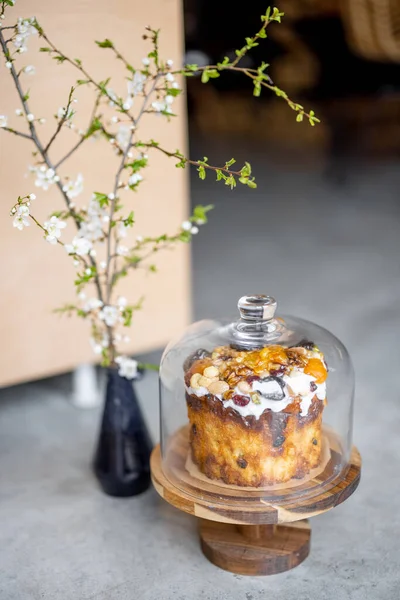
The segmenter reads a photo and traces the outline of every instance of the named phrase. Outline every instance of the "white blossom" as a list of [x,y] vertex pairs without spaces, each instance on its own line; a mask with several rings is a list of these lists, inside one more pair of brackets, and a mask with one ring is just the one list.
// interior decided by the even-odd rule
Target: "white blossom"
[[119,117],[115,115],[113,116],[112,116],[110,120],[112,124],[113,123],[118,123],[119,121]]
[[7,127],[8,119],[9,118],[5,115],[0,115],[0,128],[2,128]]
[[78,174],[76,179],[75,181],[71,179],[64,185],[62,189],[66,194],[69,199],[71,199],[77,197],[83,190],[83,178],[82,174]]
[[117,234],[119,238],[123,238],[127,237],[128,229],[131,227],[128,225],[124,225],[126,224],[122,221],[121,220],[118,224],[117,229]]
[[146,57],[142,59],[142,63],[144,66],[148,66],[150,65],[150,61],[148,57]]
[[21,109],[17,109],[16,108],[15,113],[17,116],[21,116],[23,115],[23,111]]
[[66,223],[62,221],[58,218],[56,216],[52,216],[49,221],[44,222],[44,228],[46,229],[47,233],[46,239],[49,243],[53,244],[57,244],[58,239],[61,237],[61,230],[66,227]]
[[72,118],[74,114],[72,107],[69,107],[68,112],[66,107],[60,107],[57,112],[57,115],[58,119],[63,119],[63,118],[67,119],[67,120]]
[[185,231],[190,231],[192,227],[192,223],[189,221],[184,221],[181,226],[181,228]]
[[90,343],[94,354],[99,355],[101,354],[103,349],[101,344],[100,344],[92,337],[90,337]]
[[172,73],[167,73],[165,79],[169,82],[174,82],[174,77]]
[[99,263],[99,267],[102,269],[106,269],[107,265],[107,262],[106,261],[102,261]]
[[29,167],[30,172],[32,172],[36,177],[35,182],[35,186],[43,189],[48,190],[51,185],[59,180],[59,178],[53,169],[43,166],[40,167]]
[[128,181],[128,185],[131,186],[135,185],[141,181],[142,181],[143,177],[139,174],[141,173],[134,173],[129,177]]
[[65,245],[66,252],[69,254],[75,254],[79,256],[86,256],[91,251],[92,247],[92,242],[84,237],[75,236],[70,244]]
[[179,89],[179,84],[176,82],[175,82],[172,84],[172,88],[177,89]]
[[127,305],[127,300],[125,297],[121,296],[120,295],[117,299],[117,306],[121,309],[125,308]]
[[174,97],[171,95],[167,95],[165,98],[165,103],[168,105],[172,105],[173,101],[174,101]]
[[173,60],[169,59],[166,61],[166,65],[171,68],[173,65]]
[[198,227],[194,226],[190,229],[190,231],[192,235],[196,235],[199,231]]
[[32,193],[30,194],[28,195],[30,196],[28,196],[30,200],[34,200],[36,199],[36,195]]
[[156,101],[152,103],[152,105],[153,109],[157,112],[162,112],[165,108],[165,103],[158,101]]
[[33,122],[35,118],[33,114],[32,113],[28,113],[26,117],[28,121],[29,122]]
[[165,97],[169,99],[168,103],[166,101],[156,101],[152,103],[152,107],[157,113],[161,113],[163,112],[167,113],[171,113],[171,103],[170,101],[171,97],[173,102],[173,98],[174,97],[170,96]]
[[138,242],[139,244],[143,242],[144,240],[143,236],[140,236],[140,235],[136,237],[137,244]]
[[131,380],[137,377],[137,369],[138,365],[137,361],[126,356],[118,356],[115,360],[119,367],[118,371],[119,375],[129,380]]
[[115,106],[115,102],[117,99],[117,94],[110,88],[106,88],[106,91],[109,98],[110,99],[109,104],[110,107],[114,107]]
[[22,231],[24,227],[30,226],[29,215],[29,209],[28,207],[24,205],[20,205],[17,209],[17,215],[14,217],[13,222],[13,227],[14,227]]
[[12,67],[12,63],[11,61],[7,61],[5,64],[5,65],[7,69],[11,69]]
[[83,304],[82,309],[84,312],[88,312],[102,308],[103,304],[103,302],[97,298],[90,298]]
[[100,312],[99,314],[99,318],[104,321],[107,326],[112,327],[116,324],[119,318],[119,311],[117,307],[108,305],[109,306],[104,306],[104,307]]
[[17,34],[13,41],[14,45],[18,52],[26,52],[27,48],[26,44],[28,39],[31,35],[35,35],[37,32],[36,28],[32,24],[34,19],[24,19],[20,17],[17,24]]
[[116,249],[116,254],[119,256],[127,256],[127,255],[129,252],[129,248],[126,248],[128,247],[122,245],[118,245]]
[[116,135],[116,139],[120,148],[124,151],[127,147],[130,141],[131,135],[130,128],[125,125],[120,125],[118,131]]
[[133,76],[132,80],[128,81],[128,95],[134,97],[143,91],[143,87],[146,80],[146,76],[141,73],[140,71],[136,71],[134,75]]
[[36,70],[35,66],[31,65],[27,65],[24,69],[24,72],[29,75],[34,75],[36,72]]

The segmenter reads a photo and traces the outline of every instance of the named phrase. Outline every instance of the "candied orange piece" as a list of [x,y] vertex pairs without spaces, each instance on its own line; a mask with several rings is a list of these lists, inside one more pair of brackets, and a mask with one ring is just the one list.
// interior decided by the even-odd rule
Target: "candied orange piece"
[[304,373],[312,376],[316,378],[316,383],[321,384],[326,380],[327,376],[327,371],[322,361],[316,358],[311,358],[304,369]]

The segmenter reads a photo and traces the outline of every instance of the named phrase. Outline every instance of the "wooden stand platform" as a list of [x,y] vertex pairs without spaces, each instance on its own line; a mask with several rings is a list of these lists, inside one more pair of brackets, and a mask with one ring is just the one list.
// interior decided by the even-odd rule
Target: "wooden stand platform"
[[261,492],[222,488],[218,482],[205,483],[194,478],[185,468],[189,447],[185,431],[180,430],[172,444],[177,460],[167,478],[162,468],[161,454],[159,445],[153,450],[151,461],[152,480],[156,490],[165,500],[177,508],[200,518],[199,528],[202,551],[211,562],[223,569],[242,575],[264,575],[280,573],[299,565],[309,554],[311,531],[307,518],[327,511],[344,501],[356,490],[360,479],[361,459],[357,449],[353,446],[349,466],[336,473],[332,468],[336,452],[334,439],[330,438],[331,458],[322,473],[293,489],[279,490],[268,494]]

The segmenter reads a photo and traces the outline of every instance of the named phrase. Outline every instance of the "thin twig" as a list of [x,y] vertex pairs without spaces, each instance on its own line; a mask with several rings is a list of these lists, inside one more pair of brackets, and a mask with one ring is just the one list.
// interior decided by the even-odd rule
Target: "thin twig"
[[8,127],[3,127],[4,130],[14,134],[15,135],[22,137],[29,140],[33,141],[33,139],[31,135],[18,131]]
[[82,135],[79,141],[68,151],[66,155],[55,164],[55,170],[68,159],[89,137],[88,132],[93,121],[96,115],[97,110],[101,99],[101,95],[100,92],[97,96],[95,104],[91,114],[89,125],[88,125],[86,134]]
[[66,108],[64,114],[60,119],[58,123],[57,127],[53,135],[44,149],[44,153],[47,154],[52,144],[61,130],[62,127],[66,121],[68,117],[69,109],[71,105],[72,101],[72,96],[75,88],[71,87]]

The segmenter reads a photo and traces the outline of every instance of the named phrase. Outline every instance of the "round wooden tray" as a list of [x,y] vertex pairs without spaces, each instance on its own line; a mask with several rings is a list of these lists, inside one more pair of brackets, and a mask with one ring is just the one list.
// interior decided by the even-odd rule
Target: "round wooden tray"
[[341,457],[336,437],[329,431],[325,431],[325,441],[329,446],[330,458],[322,471],[314,477],[303,482],[297,482],[297,486],[278,489],[261,490],[227,486],[220,482],[195,476],[186,469],[189,452],[189,441],[186,427],[177,432],[169,443],[168,458],[168,471],[163,470],[159,445],[154,449],[151,459],[151,467],[153,484],[160,495],[171,504],[188,513],[201,518],[221,522],[247,525],[287,523],[307,518],[325,512],[347,499],[356,489],[360,479],[361,459],[357,449],[353,446],[349,464],[344,468],[339,468]]

